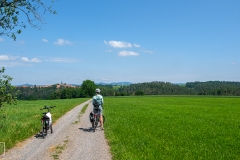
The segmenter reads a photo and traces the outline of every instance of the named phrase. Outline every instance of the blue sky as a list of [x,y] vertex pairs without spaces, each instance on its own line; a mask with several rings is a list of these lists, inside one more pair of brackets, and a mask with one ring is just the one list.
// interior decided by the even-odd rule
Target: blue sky
[[175,83],[186,82],[220,80],[221,81],[240,81],[240,1],[238,0],[165,0],[106,0],[102,1],[96,0],[72,0],[70,1],[58,0],[54,4],[53,9],[57,11],[58,15],[48,14],[41,15],[46,23],[43,25],[41,30],[27,26],[17,38],[16,42],[6,36],[0,37],[0,67],[6,67],[5,73],[13,78],[12,84],[14,85],[27,83],[40,85],[45,84],[54,84],[63,82],[69,84],[81,84],[84,80],[89,79],[95,82],[102,82],[106,83],[126,81],[136,83],[156,81],[161,81]]

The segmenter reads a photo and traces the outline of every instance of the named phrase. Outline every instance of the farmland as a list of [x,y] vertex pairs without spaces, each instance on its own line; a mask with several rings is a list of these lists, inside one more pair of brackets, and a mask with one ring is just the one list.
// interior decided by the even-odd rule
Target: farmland
[[240,97],[210,97],[188,96],[142,96],[144,97],[105,98],[105,115],[107,119],[105,127],[105,133],[111,147],[111,151],[114,159],[240,159],[240,152],[239,154],[240,143],[239,139],[240,135],[240,121],[239,116],[240,110]]
[[[239,139],[240,135],[240,121],[239,117],[240,109],[240,97],[204,96],[139,96],[129,97],[104,97],[104,114],[106,118],[105,129],[105,134],[110,146],[113,159],[240,159],[240,152],[239,154],[240,143]],[[53,100],[19,101],[17,105],[12,105],[4,107],[4,111],[1,111],[0,141],[6,142],[6,148],[11,148],[19,142],[38,133],[40,128],[40,119],[42,111],[38,110],[45,105],[57,105],[52,111],[54,122],[68,111],[86,100],[85,98],[79,98],[77,99]]]

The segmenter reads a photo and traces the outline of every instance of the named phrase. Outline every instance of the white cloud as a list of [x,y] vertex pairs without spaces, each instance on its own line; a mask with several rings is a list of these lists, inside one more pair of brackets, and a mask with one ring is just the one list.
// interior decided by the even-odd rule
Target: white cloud
[[139,44],[135,44],[134,42],[134,46],[138,48],[141,47]]
[[140,54],[132,51],[121,51],[121,53],[120,51],[118,55],[121,56],[137,56]]
[[34,62],[38,63],[42,62],[38,59],[36,58],[32,58],[34,59],[30,60],[30,62]]
[[115,48],[128,48],[132,47],[132,44],[127,42],[121,41],[112,41],[106,42],[108,41],[104,41],[104,43],[111,46]]
[[22,57],[21,60],[25,62],[29,62],[29,59],[26,57]]
[[57,39],[56,43],[55,41],[54,44],[62,46],[65,45],[71,45],[72,43],[70,41],[62,39]]
[[16,58],[16,57],[5,55],[0,55],[0,60],[15,60]]
[[46,39],[42,39],[43,42],[48,42],[48,40]]
[[22,57],[21,60],[25,62],[29,62],[40,63],[42,61],[38,60],[40,59],[34,58],[30,60],[26,57]]
[[0,42],[3,42],[5,40],[2,38],[0,38]]

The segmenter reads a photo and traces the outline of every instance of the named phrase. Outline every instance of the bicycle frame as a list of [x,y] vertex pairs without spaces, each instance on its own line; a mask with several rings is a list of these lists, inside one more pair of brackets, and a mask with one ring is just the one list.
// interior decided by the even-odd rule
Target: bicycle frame
[[52,116],[50,112],[50,108],[54,108],[56,106],[46,106],[43,108],[39,110],[47,109],[49,111],[47,112],[43,112],[44,115],[41,117],[42,130],[41,128],[42,132],[42,136],[44,139],[47,134],[47,132],[50,128],[51,132],[52,133],[53,133],[52,126]]
[[[93,121],[91,122],[92,124],[92,128],[95,133],[96,127],[97,129],[98,124],[100,121],[100,114],[98,113],[93,113]],[[102,118],[104,124],[105,119],[104,115],[102,115]]]
[[92,129],[93,127],[94,133],[96,129],[99,122],[100,115],[98,113],[94,113],[93,116]]

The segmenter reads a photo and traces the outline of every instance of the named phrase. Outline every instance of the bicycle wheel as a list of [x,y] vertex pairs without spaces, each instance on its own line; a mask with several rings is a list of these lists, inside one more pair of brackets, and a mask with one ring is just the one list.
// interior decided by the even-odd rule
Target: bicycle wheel
[[95,120],[94,120],[90,123],[92,123],[92,128],[94,128],[94,127],[95,122],[94,124]]
[[103,114],[102,116],[103,120],[103,125],[105,121],[105,116]]
[[42,137],[45,138],[44,132],[45,132],[44,126],[42,126]]
[[44,126],[44,122],[42,125],[42,137],[45,138],[45,134],[46,130]]
[[45,130],[45,133],[47,137],[47,132],[49,125],[48,127],[49,121],[47,124],[45,120],[45,128],[44,126]]
[[93,131],[95,132],[97,125],[97,118],[95,116],[93,124]]
[[50,127],[51,135],[53,132],[52,125],[51,123]]

